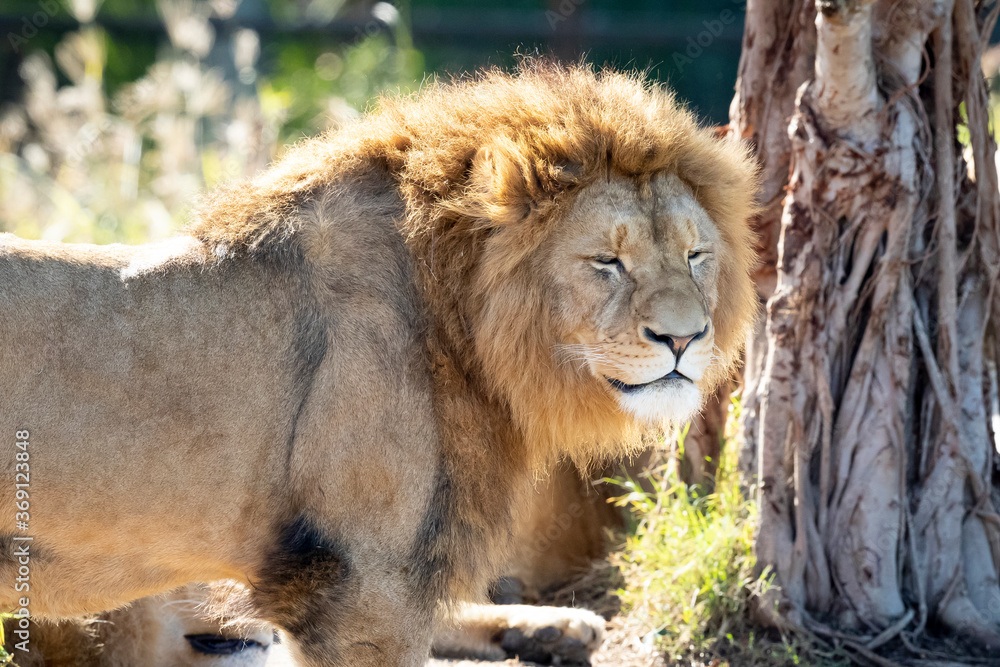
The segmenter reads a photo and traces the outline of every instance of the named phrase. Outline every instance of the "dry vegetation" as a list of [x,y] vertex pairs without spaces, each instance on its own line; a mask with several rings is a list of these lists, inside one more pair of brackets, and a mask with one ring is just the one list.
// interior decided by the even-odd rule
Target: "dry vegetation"
[[[271,79],[257,70],[262,47],[257,34],[246,28],[226,37],[237,79],[227,79],[206,60],[216,37],[209,19],[235,9],[234,4],[161,0],[160,7],[169,41],[161,46],[157,60],[140,79],[111,92],[104,80],[110,37],[93,22],[66,36],[56,47],[53,58],[41,51],[30,51],[20,70],[25,87],[21,103],[0,109],[0,229],[25,237],[74,242],[140,242],[163,238],[182,225],[201,192],[223,181],[243,177],[264,168],[299,130],[315,133],[347,121],[382,90],[415,87],[419,73],[403,39],[393,43],[381,34],[325,51],[296,75],[293,82]],[[89,1],[69,5],[82,22],[94,13]]]

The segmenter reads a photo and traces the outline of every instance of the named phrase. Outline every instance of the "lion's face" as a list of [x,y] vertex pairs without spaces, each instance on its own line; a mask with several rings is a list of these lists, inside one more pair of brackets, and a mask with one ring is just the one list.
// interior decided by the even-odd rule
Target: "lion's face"
[[675,175],[658,175],[643,185],[622,177],[599,181],[580,193],[566,219],[556,228],[547,251],[545,272],[551,276],[559,340],[555,354],[565,363],[577,364],[609,392],[623,411],[643,421],[686,420],[699,408],[706,391],[706,375],[714,360],[714,331],[712,316],[718,297],[720,233],[688,187]]

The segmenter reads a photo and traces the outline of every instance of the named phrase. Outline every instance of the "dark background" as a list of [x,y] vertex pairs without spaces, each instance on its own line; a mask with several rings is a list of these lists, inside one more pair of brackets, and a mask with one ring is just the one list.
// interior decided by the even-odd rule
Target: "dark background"
[[[649,70],[654,78],[668,83],[708,121],[725,124],[736,75],[745,3],[741,0],[561,0],[486,0],[474,3],[457,0],[418,0],[396,4],[421,59],[420,68],[426,74],[456,74],[488,65],[511,66],[517,53],[547,53],[571,60],[582,56],[594,64]],[[296,69],[310,66],[321,51],[378,31],[393,32],[371,15],[372,2],[316,2],[289,0],[242,0],[232,18],[212,21],[218,34],[217,49],[226,33],[244,26],[255,29],[262,39],[260,70],[273,78],[293,77]],[[157,58],[157,52],[168,40],[154,0],[105,0],[94,20],[108,34],[109,50],[104,83],[110,96],[124,83],[138,79]],[[3,0],[0,4],[0,103],[18,101],[23,85],[17,69],[26,53],[37,50],[52,51],[63,35],[80,27],[62,7],[53,14],[50,10],[61,0]],[[24,48],[16,49],[10,37],[24,34],[25,20],[47,18]]]

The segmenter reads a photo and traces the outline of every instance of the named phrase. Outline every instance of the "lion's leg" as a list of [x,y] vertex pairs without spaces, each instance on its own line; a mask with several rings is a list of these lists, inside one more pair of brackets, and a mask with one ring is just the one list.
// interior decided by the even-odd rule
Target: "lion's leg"
[[251,598],[260,615],[285,630],[290,638],[290,652],[296,664],[306,667],[420,667],[427,661],[436,599],[422,591],[420,582],[409,562],[395,553],[361,541],[331,537],[332,531],[318,528],[311,522],[299,519],[287,530],[280,541],[280,550],[272,555],[251,588]]
[[318,588],[299,600],[300,611],[280,610],[276,620],[286,627],[290,640],[289,650],[294,664],[305,667],[417,667],[424,665],[429,656],[432,615],[427,605],[397,591],[390,594],[384,589],[384,580],[377,585],[355,589]]
[[562,663],[587,664],[590,656],[600,645],[603,639],[605,620],[589,610],[547,606],[474,604],[457,607],[449,625],[438,630],[434,635],[433,652],[439,657],[499,660],[515,656],[522,659],[547,663],[557,659]]
[[405,607],[378,617],[362,609],[351,609],[349,618],[340,622],[334,629],[325,624],[315,626],[292,633],[289,649],[293,664],[304,667],[423,667],[430,654],[430,621],[418,628],[414,627],[413,618],[403,613],[407,609],[414,613],[422,610]]

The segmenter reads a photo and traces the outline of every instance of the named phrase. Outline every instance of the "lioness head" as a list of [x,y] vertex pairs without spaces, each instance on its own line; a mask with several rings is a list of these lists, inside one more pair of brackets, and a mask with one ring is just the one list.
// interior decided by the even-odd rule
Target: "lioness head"
[[690,189],[675,174],[659,174],[651,179],[637,181],[619,177],[595,183],[580,194],[563,223],[554,229],[545,257],[545,273],[551,278],[558,341],[555,355],[564,363],[576,365],[594,378],[625,412],[645,421],[686,420],[697,410],[711,386],[710,367],[717,362],[713,316],[719,295],[719,265],[727,260],[718,229]]

